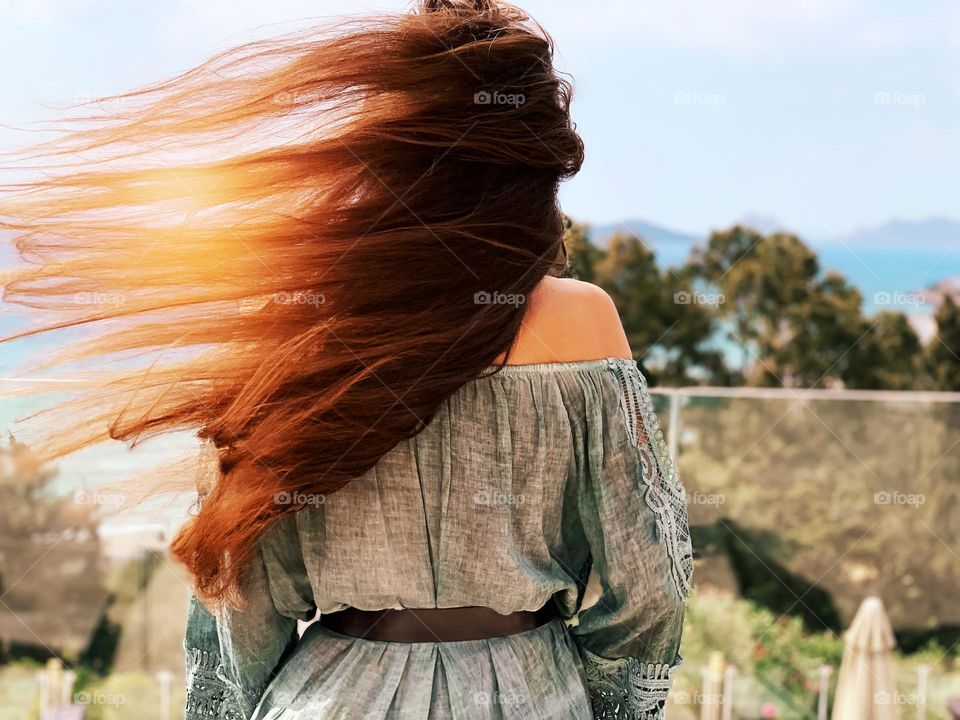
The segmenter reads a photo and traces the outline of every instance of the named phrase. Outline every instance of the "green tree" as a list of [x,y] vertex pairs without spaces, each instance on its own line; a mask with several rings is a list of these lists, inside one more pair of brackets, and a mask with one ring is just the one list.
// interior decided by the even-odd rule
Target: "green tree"
[[609,241],[606,251],[594,268],[596,281],[611,297],[619,310],[626,334],[636,357],[643,362],[651,375],[674,384],[685,384],[715,380],[715,376],[724,376],[725,369],[720,352],[707,345],[715,332],[714,324],[715,308],[697,302],[689,278],[670,269],[660,270],[653,253],[640,238],[629,234],[615,234]]
[[673,383],[730,385],[745,382],[754,386],[835,387],[878,389],[906,389],[933,384],[940,388],[957,387],[960,373],[953,350],[960,345],[960,322],[955,304],[944,304],[938,316],[941,341],[927,352],[926,367],[938,380],[923,383],[923,353],[917,337],[902,313],[885,312],[871,318],[863,315],[861,293],[838,273],[822,273],[816,253],[794,234],[781,232],[765,235],[743,225],[712,233],[705,247],[697,248],[682,268],[660,268],[653,251],[640,238],[630,234],[615,233],[604,250],[592,243],[587,227],[574,223],[566,234],[570,275],[602,286],[614,299],[636,357],[644,362],[649,375]]
[[795,325],[803,320],[804,311],[815,314],[815,308],[809,305],[819,267],[815,254],[795,236],[783,233],[765,236],[748,227],[737,225],[727,230],[712,233],[705,247],[695,251],[688,264],[690,273],[719,290],[725,296],[719,312],[727,321],[727,329],[732,340],[740,346],[744,369],[751,384],[768,385],[791,384],[796,369],[790,366],[790,345],[796,338]]
[[945,294],[942,302],[935,315],[938,330],[935,338],[928,345],[925,359],[931,386],[934,390],[949,391],[960,391],[960,309],[950,294]]
[[688,264],[690,274],[722,292],[726,301],[719,307],[728,336],[740,347],[744,375],[750,385],[799,387],[834,386],[903,389],[916,385],[919,342],[903,315],[886,313],[870,319],[863,315],[861,293],[842,276],[832,272],[821,274],[817,255],[798,237],[788,233],[763,234],[739,225],[713,233],[705,247],[695,251]]
[[591,240],[588,227],[582,224],[572,223],[564,235],[564,241],[567,251],[568,259],[566,275],[587,282],[595,282],[595,266],[603,258],[603,251],[594,244]]
[[3,511],[0,515],[0,593],[5,599],[0,609],[0,648],[4,653],[14,642],[36,647],[42,655],[54,646],[62,656],[77,656],[86,644],[106,597],[103,589],[99,545],[96,533],[95,505],[78,496],[59,497],[50,487],[57,474],[55,470],[41,465],[32,449],[10,435],[6,443],[0,443],[0,491],[4,497]]
[[73,510],[67,501],[50,494],[49,488],[57,473],[55,469],[41,466],[28,446],[17,441],[12,434],[8,434],[7,443],[0,443],[0,486],[4,499],[4,511],[0,515],[0,538],[29,541],[32,535],[71,526],[66,520],[67,513]]
[[905,316],[900,312],[883,311],[870,321],[864,321],[868,326],[862,338],[852,353],[854,361],[846,368],[845,381],[848,386],[864,389],[908,390],[917,388],[920,384],[923,349],[918,337]]
[[[849,385],[859,367],[857,348],[870,327],[861,313],[862,298],[860,292],[838,274],[831,272],[819,280],[810,279],[802,300],[786,308],[781,335],[766,349],[774,357],[774,364],[787,385],[803,387]],[[878,363],[884,363],[886,358],[878,358]],[[778,383],[768,381],[763,384],[774,385]]]

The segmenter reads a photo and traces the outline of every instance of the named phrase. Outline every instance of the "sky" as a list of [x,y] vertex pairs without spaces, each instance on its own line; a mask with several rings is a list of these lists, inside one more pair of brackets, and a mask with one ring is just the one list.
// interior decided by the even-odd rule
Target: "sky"
[[[573,114],[588,151],[582,172],[563,187],[561,201],[568,214],[581,221],[603,223],[639,218],[698,235],[750,214],[770,216],[809,239],[823,239],[897,219],[960,216],[955,203],[960,172],[960,87],[953,73],[960,65],[960,3],[947,0],[795,0],[786,4],[759,0],[597,0],[528,0],[521,4],[556,38],[558,68],[571,74],[576,87]],[[113,0],[0,0],[0,149],[30,138],[8,128],[51,116],[47,104],[130,89],[166,77],[241,41],[277,34],[342,14],[403,9],[407,3],[388,0],[331,1],[177,0],[154,3]]]

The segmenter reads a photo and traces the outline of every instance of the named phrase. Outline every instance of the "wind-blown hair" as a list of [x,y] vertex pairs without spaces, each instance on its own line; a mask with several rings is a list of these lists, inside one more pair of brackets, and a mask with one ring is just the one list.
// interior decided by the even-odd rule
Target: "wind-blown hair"
[[55,409],[58,424],[41,449],[49,460],[111,438],[133,442],[159,433],[188,430],[213,443],[219,454],[218,480],[173,543],[173,552],[194,575],[198,595],[208,603],[237,602],[239,576],[264,530],[282,515],[300,509],[298,498],[329,494],[374,466],[386,452],[427,425],[443,401],[509,350],[520,325],[526,296],[564,261],[557,183],[578,171],[584,149],[569,119],[570,86],[552,69],[553,42],[523,11],[502,2],[424,1],[407,13],[356,19],[330,28],[244,44],[168,81],[101,101],[107,112],[73,120],[56,139],[19,153],[17,171],[32,176],[0,186],[0,231],[13,236],[22,265],[5,286],[4,301],[28,306],[43,322],[8,339],[76,326],[83,338],[45,360],[43,367],[116,362],[108,375],[87,376],[89,390]]

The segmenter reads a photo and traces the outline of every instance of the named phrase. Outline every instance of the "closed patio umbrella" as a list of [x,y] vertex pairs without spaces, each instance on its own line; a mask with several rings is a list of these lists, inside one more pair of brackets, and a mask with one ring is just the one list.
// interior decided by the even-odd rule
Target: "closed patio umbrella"
[[845,647],[837,683],[832,716],[832,720],[896,720],[899,715],[891,654],[896,642],[881,599],[869,596],[862,603],[845,637]]

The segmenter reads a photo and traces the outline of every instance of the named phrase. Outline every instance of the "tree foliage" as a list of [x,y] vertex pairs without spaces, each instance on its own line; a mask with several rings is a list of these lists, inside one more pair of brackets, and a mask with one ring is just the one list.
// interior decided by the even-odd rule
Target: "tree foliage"
[[960,311],[948,296],[937,313],[938,337],[926,350],[903,313],[888,311],[866,316],[860,291],[837,272],[823,272],[815,252],[794,234],[779,232],[764,234],[741,224],[713,233],[702,247],[695,247],[684,266],[663,268],[644,239],[625,233],[614,234],[602,249],[591,240],[588,227],[573,223],[567,236],[570,275],[601,285],[614,299],[633,350],[652,378],[672,384],[751,385],[769,387],[841,387],[859,389],[960,389]]
[[938,333],[929,346],[925,358],[925,363],[932,389],[944,391],[960,391],[960,309],[956,303],[949,295],[946,295],[936,314]]
[[4,498],[3,511],[0,515],[0,592],[4,599],[0,612],[0,656],[9,654],[14,647],[29,654],[35,650],[44,658],[54,649],[64,657],[76,657],[87,644],[99,617],[106,595],[103,589],[99,544],[96,534],[95,505],[78,501],[78,496],[59,496],[50,488],[57,471],[42,466],[31,449],[10,435],[6,443],[0,443],[0,490]]

